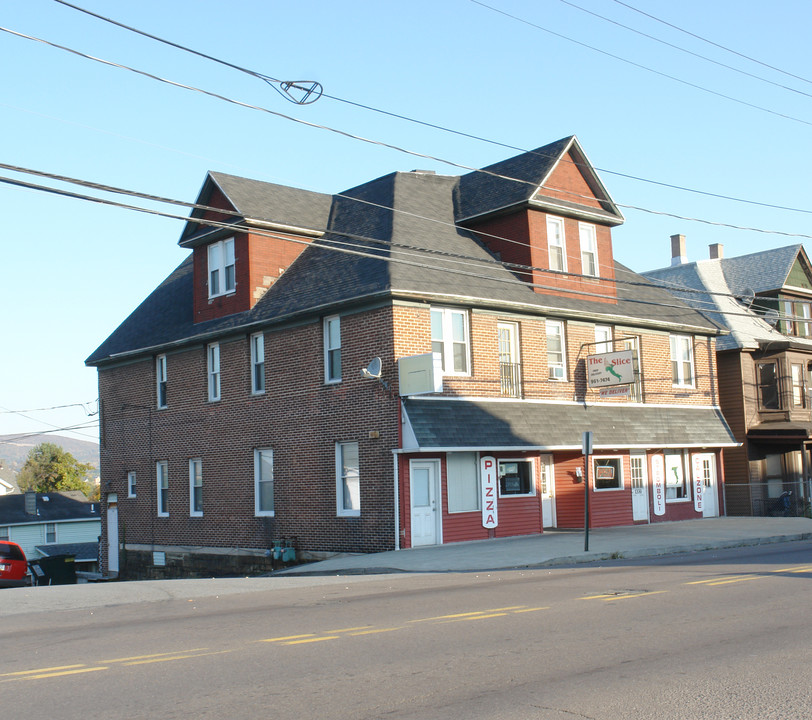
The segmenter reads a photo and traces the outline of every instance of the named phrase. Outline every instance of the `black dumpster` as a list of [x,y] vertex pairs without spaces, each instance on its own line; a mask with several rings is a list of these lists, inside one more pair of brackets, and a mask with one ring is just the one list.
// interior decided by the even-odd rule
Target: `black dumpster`
[[29,562],[33,580],[35,585],[53,585],[76,584],[75,555],[56,555],[49,557],[44,557]]

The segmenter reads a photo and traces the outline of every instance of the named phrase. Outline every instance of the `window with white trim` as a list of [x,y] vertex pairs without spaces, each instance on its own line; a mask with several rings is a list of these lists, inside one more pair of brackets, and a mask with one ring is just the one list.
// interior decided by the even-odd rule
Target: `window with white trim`
[[564,326],[563,322],[547,320],[546,325],[548,375],[550,380],[562,381],[566,379],[566,358],[565,349]]
[[47,523],[45,526],[45,542],[49,544],[56,543],[57,541],[57,531],[55,523]]
[[613,352],[612,333],[612,326],[595,325],[595,354],[603,354]]
[[499,497],[523,496],[530,496],[535,495],[535,488],[533,468],[533,461],[526,459],[518,459],[514,460],[498,460]]
[[691,336],[677,335],[670,335],[670,356],[672,368],[672,382],[674,387],[693,387],[695,378],[694,367],[693,342]]
[[792,400],[794,407],[806,407],[806,394],[804,372],[803,364],[798,364],[792,363],[791,368]]
[[10,538],[9,530],[9,526],[0,526],[0,540],[9,540]]
[[687,453],[677,450],[665,450],[665,457],[666,489],[666,502],[676,502],[689,500],[688,479],[690,473],[686,470],[689,466]]
[[443,373],[447,375],[470,375],[470,361],[468,311],[448,308],[431,308],[431,330],[432,352],[441,354]]
[[167,408],[167,360],[166,355],[158,355],[156,359],[157,408]]
[[208,387],[208,401],[219,401],[221,397],[220,368],[220,348],[219,343],[213,343],[207,346],[207,365]]
[[594,225],[583,223],[579,223],[579,232],[581,256],[582,274],[597,277],[599,273],[598,252],[597,248],[596,229]]
[[338,442],[336,446],[336,472],[337,516],[360,516],[360,483],[359,446],[357,442]]
[[254,480],[255,516],[274,516],[275,512],[274,497],[274,483],[273,450],[269,448],[254,449]]
[[480,509],[480,495],[477,456],[475,452],[451,452],[446,455],[447,491],[448,513],[455,513],[476,511]]
[[251,390],[252,394],[261,394],[265,392],[265,365],[264,334],[262,333],[251,334],[249,341],[250,343],[251,367]]
[[189,459],[189,487],[190,509],[190,516],[195,517],[201,517],[203,514],[203,488],[202,465],[202,458]]
[[129,497],[131,498],[136,497],[136,471],[129,471],[127,477],[128,498]]
[[208,263],[209,297],[212,298],[234,292],[236,287],[234,237],[214,243],[208,246]]
[[565,242],[564,224],[564,220],[560,218],[547,216],[547,235],[550,270],[563,272],[567,272],[567,262]]
[[168,461],[158,461],[156,464],[157,503],[157,513],[159,517],[169,517],[169,508],[168,465]]
[[336,383],[340,382],[342,378],[341,365],[341,340],[340,317],[336,315],[324,319],[324,361],[325,383]]
[[618,457],[597,457],[593,456],[593,487],[595,491],[623,490],[624,484],[622,470],[622,458]]

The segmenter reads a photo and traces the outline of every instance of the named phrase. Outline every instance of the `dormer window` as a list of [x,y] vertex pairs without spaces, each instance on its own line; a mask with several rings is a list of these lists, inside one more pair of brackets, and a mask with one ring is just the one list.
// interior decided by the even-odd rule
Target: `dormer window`
[[208,263],[209,297],[211,298],[235,292],[236,283],[235,278],[235,260],[234,239],[230,238],[212,244],[208,248]]

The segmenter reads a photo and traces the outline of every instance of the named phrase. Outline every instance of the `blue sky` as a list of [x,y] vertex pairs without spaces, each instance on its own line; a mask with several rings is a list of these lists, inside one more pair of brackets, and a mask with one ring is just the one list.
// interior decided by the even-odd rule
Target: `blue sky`
[[[812,118],[812,49],[808,40],[812,6],[807,0],[775,0],[771,3],[643,0],[488,0],[489,8],[471,0],[412,0],[407,3],[355,0],[300,0],[296,2],[185,0],[75,0],[75,5],[277,79],[319,81],[329,95],[495,141],[483,142],[382,115],[325,97],[310,106],[294,106],[259,79],[123,30],[50,0],[3,3],[1,27],[245,103],[470,167],[480,167],[517,153],[494,142],[529,150],[575,133],[627,222],[613,232],[615,257],[638,272],[670,264],[670,234],[687,235],[689,260],[706,258],[709,243],[724,243],[726,257],[802,242],[812,233],[809,213],[763,206],[809,209]],[[428,169],[457,175],[458,168],[367,143],[150,79],[0,31],[0,61],[5,70],[0,101],[1,163],[192,202],[210,169],[328,193],[337,192],[395,170]],[[4,212],[0,434],[41,431],[92,423],[97,393],[95,370],[84,367],[84,360],[185,256],[177,244],[182,222],[0,184],[0,203]],[[73,190],[77,188],[0,168],[0,176]],[[633,10],[627,5],[741,54],[732,54]],[[668,187],[675,186],[752,201],[737,202]],[[90,426],[75,436],[96,440],[97,430]],[[622,24],[677,47],[633,33]]]

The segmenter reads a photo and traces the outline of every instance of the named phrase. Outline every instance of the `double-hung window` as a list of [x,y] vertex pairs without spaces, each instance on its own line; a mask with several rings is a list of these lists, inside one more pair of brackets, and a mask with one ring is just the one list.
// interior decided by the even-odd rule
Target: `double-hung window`
[[274,486],[273,453],[272,448],[254,449],[254,480],[255,516],[271,516],[275,515],[274,496]]
[[798,407],[805,407],[806,403],[806,398],[804,372],[803,364],[798,364],[792,363],[791,368],[792,396],[793,406]]
[[208,387],[208,397],[209,401],[219,401],[221,396],[220,369],[220,348],[218,343],[212,343],[207,348],[207,365]]
[[547,235],[550,270],[563,272],[567,272],[567,264],[564,229],[564,221],[560,218],[547,216]]
[[251,372],[251,392],[254,394],[260,394],[265,392],[265,364],[264,337],[263,333],[257,333],[250,336]]
[[168,461],[158,461],[156,464],[157,503],[157,513],[159,517],[169,517],[169,511],[168,463]]
[[236,287],[235,268],[235,257],[234,238],[230,238],[208,245],[208,266],[209,294],[210,298],[235,292]]
[[780,409],[781,404],[779,390],[777,364],[776,362],[764,362],[758,364],[758,380],[759,404],[762,409]]
[[612,331],[612,327],[609,326],[595,325],[595,354],[603,354],[613,352]]
[[340,316],[332,316],[324,319],[324,353],[325,383],[336,383],[340,382],[342,378],[341,367],[341,341]]
[[443,373],[447,375],[469,375],[470,362],[468,316],[466,311],[448,308],[431,308],[431,330],[432,352],[439,353],[442,359],[442,365]]
[[56,523],[47,523],[45,526],[45,542],[49,544],[57,542]]
[[132,498],[136,496],[136,471],[129,471],[127,477],[128,497]]
[[584,275],[596,277],[599,275],[598,253],[597,249],[596,230],[595,226],[587,223],[579,223],[579,231],[581,255],[582,273]]
[[336,478],[337,500],[337,516],[360,516],[360,483],[359,446],[357,442],[338,442],[336,446]]
[[566,380],[566,356],[565,351],[564,328],[563,322],[547,320],[546,325],[547,353],[549,379],[554,380]]
[[198,517],[203,515],[203,489],[202,460],[199,458],[189,460],[189,486],[190,508],[190,516],[197,516]]
[[160,355],[156,358],[157,408],[167,408],[167,362],[166,355]]
[[695,375],[694,370],[694,362],[692,338],[688,336],[676,335],[670,335],[670,354],[672,370],[672,382],[674,386],[683,387],[693,387]]

